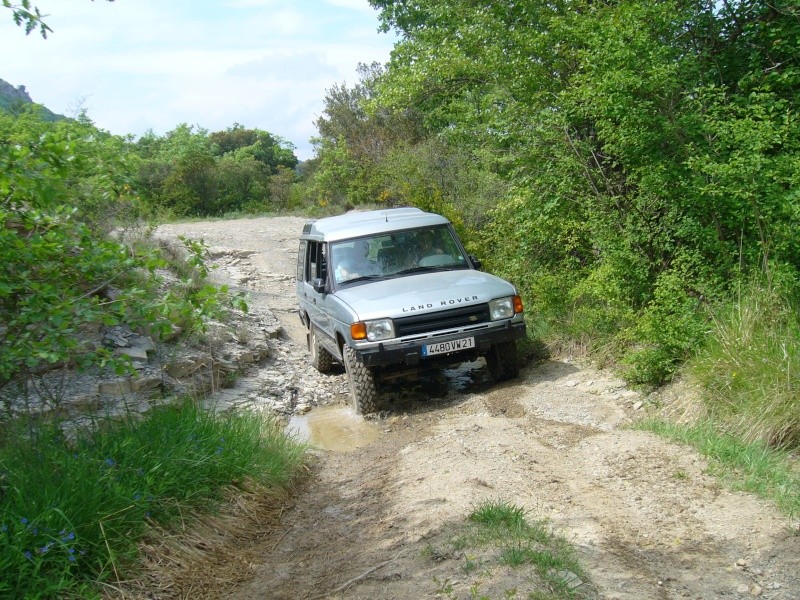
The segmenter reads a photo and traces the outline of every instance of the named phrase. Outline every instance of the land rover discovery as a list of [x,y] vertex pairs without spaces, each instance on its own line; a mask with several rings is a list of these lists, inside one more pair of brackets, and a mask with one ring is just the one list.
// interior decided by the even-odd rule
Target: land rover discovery
[[382,382],[436,366],[451,365],[484,356],[493,378],[501,380],[517,377],[519,370],[516,341],[525,335],[522,302],[514,287],[504,280],[478,270],[480,264],[467,253],[448,219],[413,207],[351,213],[307,222],[300,237],[297,270],[297,288],[300,318],[306,327],[311,364],[322,373],[329,372],[335,363],[343,364],[348,375],[353,405],[357,413],[372,413],[381,407],[379,388]]

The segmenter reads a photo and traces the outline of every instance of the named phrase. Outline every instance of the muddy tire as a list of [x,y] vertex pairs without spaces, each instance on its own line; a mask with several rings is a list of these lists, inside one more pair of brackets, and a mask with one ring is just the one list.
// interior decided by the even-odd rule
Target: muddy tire
[[345,345],[343,349],[344,364],[348,377],[353,405],[356,414],[369,414],[377,411],[379,406],[379,396],[375,376],[372,370],[357,359],[355,352],[351,347]]
[[519,375],[520,365],[515,341],[508,341],[495,344],[486,355],[487,365],[492,376],[495,381],[503,381],[516,378]]
[[310,355],[310,364],[321,373],[328,373],[332,370],[333,362],[333,357],[325,348],[320,345],[316,329],[312,324],[308,333],[308,344]]

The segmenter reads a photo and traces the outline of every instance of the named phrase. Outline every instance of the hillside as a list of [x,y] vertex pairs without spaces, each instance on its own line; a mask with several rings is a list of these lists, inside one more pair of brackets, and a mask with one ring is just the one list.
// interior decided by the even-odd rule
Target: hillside
[[56,114],[43,105],[35,103],[27,92],[24,85],[20,85],[16,87],[0,78],[0,110],[8,112],[13,112],[27,105],[36,104],[41,108],[42,118],[46,121],[56,121],[67,118],[62,115]]

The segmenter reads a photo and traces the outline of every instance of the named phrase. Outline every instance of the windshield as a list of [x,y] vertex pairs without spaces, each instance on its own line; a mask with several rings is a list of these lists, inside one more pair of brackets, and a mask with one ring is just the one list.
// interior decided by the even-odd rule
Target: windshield
[[444,225],[435,227],[398,231],[331,243],[331,255],[334,268],[334,279],[337,284],[381,278],[393,277],[430,270],[444,270],[467,267],[468,263],[449,227]]

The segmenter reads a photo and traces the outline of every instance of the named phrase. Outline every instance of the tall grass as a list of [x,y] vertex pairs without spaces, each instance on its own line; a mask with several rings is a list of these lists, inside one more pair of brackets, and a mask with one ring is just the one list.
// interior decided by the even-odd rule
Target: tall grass
[[43,598],[96,597],[95,582],[109,579],[120,580],[133,573],[138,545],[152,524],[167,527],[195,508],[211,509],[227,488],[248,481],[275,487],[289,486],[304,460],[304,448],[287,438],[275,423],[256,414],[231,414],[218,417],[188,401],[182,405],[153,409],[144,419],[121,422],[102,422],[69,442],[56,427],[39,431],[35,437],[10,429],[0,446],[0,598]]
[[774,446],[793,447],[800,445],[800,322],[790,303],[764,285],[752,284],[732,302],[718,310],[713,316],[713,326],[704,348],[688,365],[688,370],[704,390],[704,400],[711,417],[724,426],[724,430],[748,442],[759,440]]

